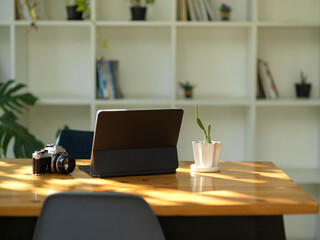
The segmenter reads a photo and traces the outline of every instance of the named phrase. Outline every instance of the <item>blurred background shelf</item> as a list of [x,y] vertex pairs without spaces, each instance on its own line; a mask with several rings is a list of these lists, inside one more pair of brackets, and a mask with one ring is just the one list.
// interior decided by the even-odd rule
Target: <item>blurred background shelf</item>
[[[40,98],[37,105],[31,109],[25,121],[30,131],[38,138],[47,143],[55,142],[56,131],[66,125],[73,129],[93,130],[97,111],[101,109],[130,108],[163,108],[178,107],[185,110],[178,145],[179,159],[193,161],[191,142],[202,139],[202,133],[194,119],[194,107],[198,103],[201,119],[206,123],[211,122],[213,139],[222,141],[221,159],[227,161],[272,161],[298,183],[305,184],[309,193],[319,200],[320,135],[320,0],[209,0],[214,10],[215,22],[185,21],[178,20],[178,0],[156,0],[154,5],[148,6],[147,21],[131,21],[129,1],[117,0],[90,0],[91,17],[84,21],[68,21],[64,1],[44,0],[47,11],[47,18],[33,22],[37,28],[30,27],[33,21],[19,20],[15,13],[15,0],[2,0],[0,10],[0,81],[4,82],[11,79],[27,84],[28,90]],[[119,62],[119,85],[124,95],[123,99],[97,99],[96,56]],[[281,98],[274,100],[256,99],[257,59],[262,59],[268,62]],[[303,230],[303,223],[310,221],[310,216],[288,221],[287,238],[312,239],[320,236],[316,227],[320,220],[311,219],[313,225]],[[300,80],[300,71],[304,71],[312,85],[311,99],[296,99],[294,84]],[[219,7],[224,2],[233,8],[230,21],[220,21]],[[185,99],[180,83],[188,82],[195,85],[192,99]]]

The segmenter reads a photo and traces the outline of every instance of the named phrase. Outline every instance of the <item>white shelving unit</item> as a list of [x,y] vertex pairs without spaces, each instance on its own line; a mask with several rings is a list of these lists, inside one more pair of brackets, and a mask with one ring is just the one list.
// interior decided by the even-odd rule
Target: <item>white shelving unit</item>
[[[57,130],[66,124],[75,129],[93,129],[96,111],[105,108],[127,108],[182,107],[185,112],[178,145],[179,159],[184,160],[193,160],[191,141],[203,138],[194,120],[194,105],[199,102],[201,120],[213,123],[213,138],[222,141],[223,146],[221,159],[236,161],[271,161],[284,170],[298,183],[320,185],[320,0],[212,0],[215,16],[219,18],[218,6],[223,2],[232,5],[231,21],[198,22],[176,21],[177,11],[176,0],[159,0],[148,8],[148,20],[141,22],[130,21],[128,1],[110,0],[91,0],[91,19],[83,21],[67,21],[63,1],[43,0],[48,10],[48,18],[35,23],[38,29],[30,28],[31,21],[16,20],[13,0],[3,0],[0,9],[0,80],[5,81],[10,78],[26,83],[30,91],[40,98],[39,102],[30,112],[27,123],[30,131],[44,142],[53,142]],[[119,61],[120,86],[126,98],[117,100],[106,100],[96,99],[95,59],[97,55]],[[256,62],[259,57],[266,60],[271,67],[281,98],[277,100],[256,100]],[[312,85],[311,99],[295,99],[294,83],[299,81],[300,69],[305,72]],[[196,85],[193,100],[185,100],[178,82],[190,81]],[[316,230],[315,224],[311,232],[301,232],[308,238],[314,238]],[[102,49],[103,38],[108,40],[109,50]]]

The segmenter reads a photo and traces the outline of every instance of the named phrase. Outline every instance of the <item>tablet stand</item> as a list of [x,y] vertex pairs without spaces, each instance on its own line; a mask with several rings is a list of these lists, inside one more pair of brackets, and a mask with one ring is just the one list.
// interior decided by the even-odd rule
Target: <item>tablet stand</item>
[[122,176],[139,175],[156,174],[175,173],[178,166],[178,156],[176,147],[162,147],[160,148],[140,148],[130,149],[108,150],[93,150],[93,160],[91,160],[91,166],[79,166],[79,168],[94,177],[111,177]]

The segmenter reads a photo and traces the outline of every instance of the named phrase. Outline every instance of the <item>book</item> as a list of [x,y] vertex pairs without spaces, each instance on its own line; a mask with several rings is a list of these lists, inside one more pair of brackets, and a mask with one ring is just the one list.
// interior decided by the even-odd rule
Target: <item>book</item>
[[96,61],[96,99],[98,99],[102,98],[100,91],[99,75],[98,72],[98,61]]
[[114,73],[112,67],[112,61],[110,60],[107,61],[108,71],[110,83],[111,94],[110,98],[112,99],[116,99],[115,83]]
[[103,62],[105,70],[106,84],[105,86],[106,90],[105,89],[106,93],[108,99],[109,98],[110,99],[112,95],[111,91],[111,87],[112,87],[110,82],[109,71],[108,61],[104,59],[103,58]]
[[208,16],[209,21],[214,21],[215,19],[213,11],[213,8],[210,6],[209,1],[210,0],[203,0],[203,2],[205,6],[206,11]]
[[104,61],[103,58],[99,57],[98,56],[97,63],[97,73],[98,79],[97,83],[98,83],[99,94],[99,98],[104,99],[105,99],[109,96],[107,96],[106,81],[106,73],[103,62]]
[[267,99],[270,99],[270,96],[266,81],[264,73],[263,62],[262,60],[258,60],[258,73],[260,78],[263,91],[265,95],[266,100]]
[[23,20],[32,20],[28,7],[26,0],[18,0],[20,1],[20,5],[23,16]]
[[180,0],[180,18],[179,20],[183,21],[187,21],[188,19],[187,9],[187,5],[186,0]]
[[203,21],[209,21],[207,13],[205,7],[203,0],[198,0],[198,4],[202,18]]
[[115,94],[117,99],[119,98],[123,98],[123,94],[120,87],[119,78],[119,62],[117,61],[111,61],[112,63],[112,68],[114,79]]
[[270,76],[270,71],[269,71],[265,62],[261,60],[258,60],[258,70],[261,81],[265,95],[267,99],[277,99],[278,97],[278,95],[276,91],[276,88],[273,83]]
[[260,99],[265,99],[266,97],[262,84],[261,79],[259,73],[257,75],[257,98]]
[[274,90],[277,97],[277,98],[279,97],[279,93],[277,88],[272,74],[268,63],[266,61],[265,64],[267,70],[267,74],[268,74],[271,81],[271,85],[273,89]]
[[98,62],[99,57],[97,57],[96,62],[96,91],[97,89],[96,95],[97,99],[103,98],[102,97],[102,95],[100,89],[101,89],[100,86],[100,76],[99,71],[100,73],[99,66],[99,60]]
[[191,22],[192,21],[197,21],[197,19],[195,13],[194,7],[193,4],[193,0],[187,0],[187,6]]
[[198,1],[197,0],[193,0],[194,11],[196,16],[196,20],[198,21],[202,21],[203,20],[201,14],[200,9],[198,3]]
[[105,59],[102,57],[97,57],[96,64],[96,75],[97,79],[96,84],[96,91],[97,89],[96,97],[99,99],[114,99],[123,98],[123,94],[120,87],[119,80],[119,62],[115,60],[109,60]]
[[16,5],[17,18],[21,20],[24,20],[24,17],[21,4],[20,1],[21,0],[16,0],[15,3],[16,3],[15,7]]
[[177,0],[177,20],[181,20],[181,1],[183,0]]

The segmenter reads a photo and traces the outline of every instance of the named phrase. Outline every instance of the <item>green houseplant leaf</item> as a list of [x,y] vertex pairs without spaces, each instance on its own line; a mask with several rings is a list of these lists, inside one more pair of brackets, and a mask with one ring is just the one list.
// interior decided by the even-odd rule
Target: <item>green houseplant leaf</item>
[[204,133],[204,141],[202,142],[207,143],[211,143],[211,135],[210,137],[211,131],[211,125],[212,124],[208,123],[208,133],[206,130],[202,122],[199,117],[198,109],[198,105],[197,103],[195,109],[196,119],[197,123],[200,128]]
[[35,149],[43,148],[43,143],[36,139],[33,135],[29,133],[27,129],[17,122],[18,118],[15,113],[21,114],[29,106],[33,106],[38,99],[30,93],[17,93],[26,86],[23,84],[15,84],[13,80],[10,80],[5,83],[0,83],[0,114],[1,112],[0,121],[0,149],[4,157],[8,156],[7,155],[7,151],[9,143],[14,138],[14,144],[13,148],[15,157],[19,158],[28,157],[30,158]]

